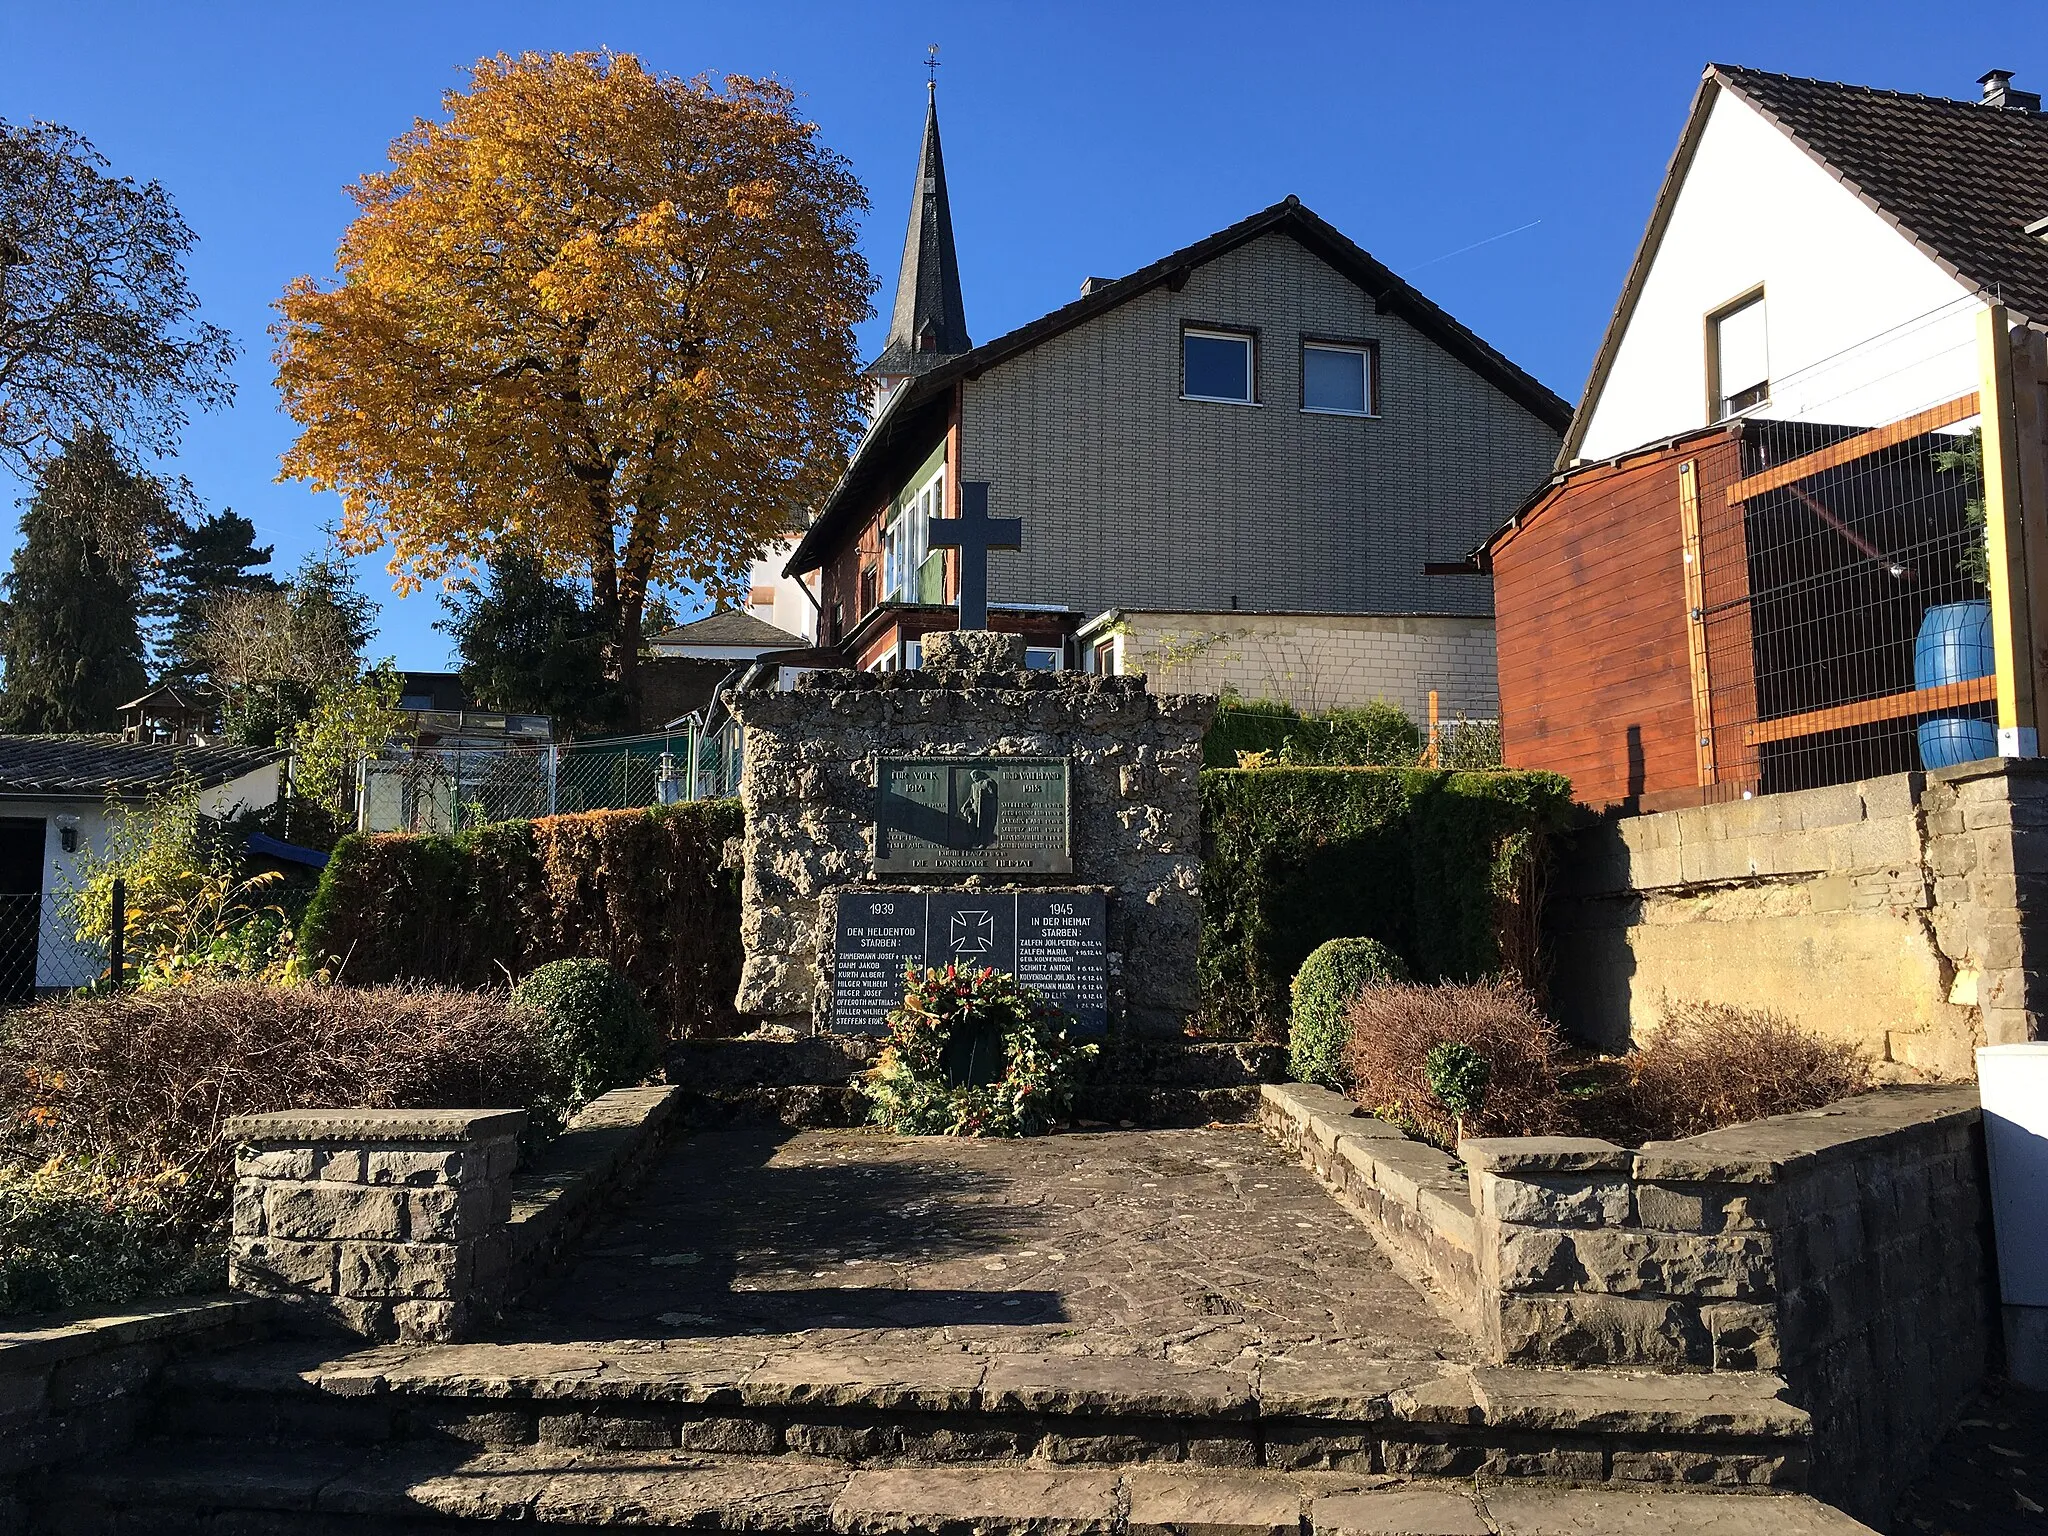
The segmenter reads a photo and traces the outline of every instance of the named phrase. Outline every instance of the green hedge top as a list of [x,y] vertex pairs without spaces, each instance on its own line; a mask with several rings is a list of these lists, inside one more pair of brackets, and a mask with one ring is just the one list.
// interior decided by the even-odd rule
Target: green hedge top
[[337,845],[300,927],[300,951],[355,984],[421,979],[462,986],[504,985],[557,958],[605,959],[620,970],[669,1035],[719,1032],[730,1022],[740,963],[737,875],[724,866],[725,844],[744,830],[739,802],[725,799],[640,810],[594,812],[495,824],[452,835],[393,833],[349,836]]
[[1391,768],[1280,768],[1206,771],[1202,776],[1206,851],[1201,969],[1204,1028],[1212,1033],[1282,1039],[1287,1032],[1289,982],[1309,953],[1328,939],[1355,936],[1375,938],[1398,954],[1420,980],[1470,980],[1499,969],[1506,954],[1524,953],[1534,918],[1528,887],[1545,838],[1565,825],[1571,804],[1569,780],[1543,772],[1454,772]]

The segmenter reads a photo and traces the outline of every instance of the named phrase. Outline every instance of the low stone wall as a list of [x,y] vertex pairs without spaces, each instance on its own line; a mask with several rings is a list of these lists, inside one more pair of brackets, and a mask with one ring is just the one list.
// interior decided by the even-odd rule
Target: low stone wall
[[[1984,1376],[1993,1343],[1993,1314],[1981,1132],[1973,1088],[1893,1088],[1808,1113],[1783,1116],[1633,1150],[1576,1137],[1472,1140],[1462,1144],[1463,1163],[1407,1142],[1336,1095],[1295,1084],[1267,1087],[1261,1120],[1363,1215],[1397,1256],[1424,1269],[1460,1304],[1487,1359],[1527,1366],[1626,1366],[1782,1374],[1790,1397],[1815,1418],[1815,1488],[1865,1515],[1883,1513]],[[1448,1254],[1472,1253],[1471,1279]],[[1429,1169],[1433,1198],[1410,1170]],[[1469,1172],[1473,1200],[1456,1198]]]
[[334,1326],[377,1339],[451,1340],[465,1336],[545,1274],[611,1195],[643,1168],[671,1119],[680,1089],[660,1087],[614,1091],[586,1107],[524,1173],[515,1177],[525,1112],[497,1110],[381,1110],[297,1111],[238,1117],[226,1129],[238,1146],[231,1283],[237,1290],[274,1299],[300,1325]]
[[27,1326],[0,1331],[0,1532],[21,1529],[13,1489],[22,1476],[65,1462],[114,1456],[132,1444],[149,1411],[152,1394],[164,1366],[182,1355],[224,1348],[258,1339],[268,1330],[271,1310],[254,1299],[209,1297],[137,1306],[111,1315],[40,1317]]
[[2010,759],[1593,823],[1559,844],[1546,909],[1552,999],[1562,1023],[1588,1042],[1616,1050],[1654,1031],[1665,998],[1772,1009],[1819,1033],[1855,1042],[1876,1058],[1937,1078],[1969,1079],[1975,1045],[2036,1038],[2048,1027],[2048,932],[2036,914],[2048,909],[2048,761]]
[[1993,1355],[1997,1316],[1982,1131],[1974,1088],[1897,1088],[1830,1106],[1643,1148],[1635,1160],[1638,1211],[1646,1189],[1665,1192],[1664,1222],[1698,1219],[1703,1230],[1752,1219],[1771,1237],[1780,1364],[1790,1397],[1814,1416],[1813,1488],[1866,1520],[1881,1521],[1984,1378]]
[[1477,1251],[1477,1225],[1463,1163],[1426,1143],[1409,1140],[1397,1128],[1358,1112],[1352,1102],[1326,1089],[1298,1083],[1263,1084],[1257,1118],[1268,1135],[1294,1153],[1369,1224],[1409,1278],[1424,1278],[1434,1287],[1445,1310],[1476,1335],[1484,1324]]

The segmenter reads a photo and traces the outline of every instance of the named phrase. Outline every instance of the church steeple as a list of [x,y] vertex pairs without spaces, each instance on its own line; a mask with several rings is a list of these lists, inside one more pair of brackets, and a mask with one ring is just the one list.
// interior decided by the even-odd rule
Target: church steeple
[[935,83],[928,84],[927,115],[891,323],[884,350],[866,372],[883,379],[911,377],[972,348],[966,325],[939,135]]

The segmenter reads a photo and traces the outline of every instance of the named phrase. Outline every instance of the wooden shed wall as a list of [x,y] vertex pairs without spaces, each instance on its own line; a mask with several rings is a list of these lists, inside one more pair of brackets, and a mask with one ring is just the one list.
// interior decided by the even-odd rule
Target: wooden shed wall
[[1492,551],[1503,745],[1509,767],[1550,769],[1570,776],[1578,800],[1593,807],[1640,806],[1643,797],[1699,792],[1701,780],[1689,646],[1678,467],[1688,458],[1697,462],[1700,505],[1708,520],[1706,605],[1739,604],[1708,622],[1723,783],[1739,793],[1741,731],[1724,727],[1754,713],[1746,619],[1739,603],[1748,586],[1739,538],[1714,537],[1714,513],[1726,506],[1726,486],[1740,475],[1739,440],[1724,433],[1585,472],[1551,491]]

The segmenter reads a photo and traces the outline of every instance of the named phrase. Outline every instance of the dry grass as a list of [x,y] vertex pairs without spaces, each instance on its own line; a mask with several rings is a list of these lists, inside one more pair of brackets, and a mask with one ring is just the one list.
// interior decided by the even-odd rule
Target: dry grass
[[1769,1116],[1811,1109],[1868,1091],[1874,1085],[1869,1061],[1855,1047],[1809,1033],[1776,1013],[1705,1003],[1666,1002],[1656,1035],[1628,1058],[1629,1080],[1606,1096],[1597,1113],[1602,1123],[1595,1133],[1638,1145],[1645,1141],[1683,1137]]
[[233,1170],[220,1133],[226,1119],[236,1114],[308,1107],[521,1107],[566,1094],[559,1070],[549,1065],[534,1025],[508,1012],[505,994],[420,986],[278,987],[251,981],[227,981],[35,1004],[0,1022],[0,1163],[83,1157],[126,1172],[183,1171],[201,1200],[222,1194]]
[[1540,1012],[1531,994],[1512,981],[1494,980],[1470,984],[1390,985],[1366,987],[1346,1012],[1351,1031],[1345,1057],[1355,1098],[1366,1107],[1408,1127],[1439,1146],[1452,1147],[1457,1135],[1456,1119],[1431,1092],[1426,1065],[1431,1049],[1449,1041],[1469,1046],[1489,1063],[1490,1073],[1484,1104],[1464,1125],[1467,1136],[1543,1135],[1565,1130],[1567,1110],[1558,1088],[1557,1065],[1562,1043],[1557,1027]]

